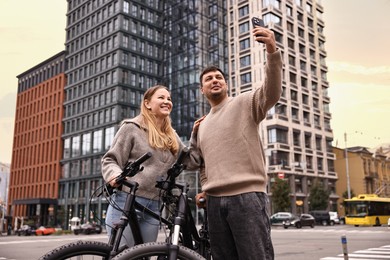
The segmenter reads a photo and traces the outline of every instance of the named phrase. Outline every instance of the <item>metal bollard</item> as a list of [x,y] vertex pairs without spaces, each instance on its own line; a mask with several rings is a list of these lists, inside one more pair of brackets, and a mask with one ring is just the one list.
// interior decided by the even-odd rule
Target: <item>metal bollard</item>
[[341,238],[343,252],[344,258],[344,260],[348,260],[349,259],[348,255],[347,240],[347,239],[345,235],[342,235]]

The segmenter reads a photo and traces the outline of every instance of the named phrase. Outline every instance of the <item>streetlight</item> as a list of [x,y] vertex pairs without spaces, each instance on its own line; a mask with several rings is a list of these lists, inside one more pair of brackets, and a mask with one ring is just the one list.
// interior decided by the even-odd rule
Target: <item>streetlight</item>
[[[346,168],[347,186],[348,199],[351,199],[351,189],[350,184],[349,167],[348,156],[347,139],[347,134],[345,131],[344,136],[345,146],[345,150]],[[362,134],[362,132],[355,131],[354,133],[358,133]]]
[[347,186],[348,198],[349,200],[351,197],[350,183],[349,170],[348,156],[347,145],[347,133],[345,132],[344,134],[345,148],[346,167]]

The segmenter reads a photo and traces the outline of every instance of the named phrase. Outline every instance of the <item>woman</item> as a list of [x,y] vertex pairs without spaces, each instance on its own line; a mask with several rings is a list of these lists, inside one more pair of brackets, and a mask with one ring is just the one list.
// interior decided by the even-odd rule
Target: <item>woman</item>
[[[134,118],[124,120],[121,124],[115,136],[111,147],[102,158],[102,170],[103,178],[113,187],[119,186],[115,181],[115,177],[121,174],[123,168],[127,162],[135,160],[147,152],[152,152],[152,157],[143,163],[144,170],[131,178],[140,184],[137,193],[137,201],[157,213],[159,210],[159,191],[155,186],[158,175],[159,176],[167,174],[167,170],[171,167],[176,160],[180,150],[184,147],[171,125],[170,114],[172,110],[172,103],[170,94],[167,88],[161,85],[156,85],[145,92],[141,106],[141,113]],[[156,241],[158,233],[158,221],[141,212],[139,215],[139,221],[142,235],[145,242],[151,242]],[[121,212],[110,205],[107,212],[106,224],[109,237],[114,223],[118,222],[122,214]],[[127,193],[117,190],[112,196],[114,203],[121,208],[123,208]],[[133,247],[134,241],[129,226],[124,231],[125,240],[123,238],[120,245],[126,244]],[[192,157],[192,167],[197,167],[196,160]]]

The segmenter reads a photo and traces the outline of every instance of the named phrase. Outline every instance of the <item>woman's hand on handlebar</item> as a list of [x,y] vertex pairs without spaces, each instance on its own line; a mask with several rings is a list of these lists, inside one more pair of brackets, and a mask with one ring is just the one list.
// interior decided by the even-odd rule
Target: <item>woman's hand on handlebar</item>
[[120,175],[112,179],[109,183],[112,188],[116,188],[120,186],[119,182],[118,184],[117,182],[117,178],[121,177],[120,176]]
[[195,198],[197,207],[200,208],[205,208],[206,206],[206,194],[205,192],[201,192],[201,193],[196,194]]

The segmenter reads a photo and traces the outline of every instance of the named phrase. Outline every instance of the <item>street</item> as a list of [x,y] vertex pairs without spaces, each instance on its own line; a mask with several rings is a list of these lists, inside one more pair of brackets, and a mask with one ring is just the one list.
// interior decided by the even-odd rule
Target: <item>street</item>
[[[376,258],[364,257],[365,260],[370,259],[390,259],[390,229],[384,226],[380,227],[356,227],[348,225],[337,225],[333,226],[315,226],[315,228],[305,227],[301,229],[290,228],[284,231],[283,227],[273,228],[272,235],[275,252],[275,260],[289,260],[293,259],[302,260],[312,260],[316,259],[327,260],[343,260],[343,249],[341,241],[341,237],[345,235],[347,239],[347,248],[350,255],[354,252],[359,250],[363,250],[371,248],[378,248],[384,246],[388,246],[387,250],[382,257]],[[350,256],[349,260],[353,260]]]
[[[390,229],[384,226],[380,227],[357,227],[346,225],[338,225],[334,226],[315,226],[315,228],[305,227],[301,229],[277,227],[272,227],[272,236],[275,252],[275,260],[289,260],[293,259],[302,260],[311,260],[315,259],[330,260],[340,260],[344,259],[342,255],[343,252],[341,240],[341,235],[346,235],[348,252],[352,256],[359,254],[365,255],[364,259],[390,259]],[[0,236],[0,260],[28,260],[37,259],[42,255],[54,248],[64,244],[79,240],[92,240],[106,242],[107,238],[105,234],[99,235],[68,235],[32,236],[21,237],[15,236]],[[371,248],[381,248],[374,252],[380,252],[380,257],[373,258],[367,257],[367,250]]]

